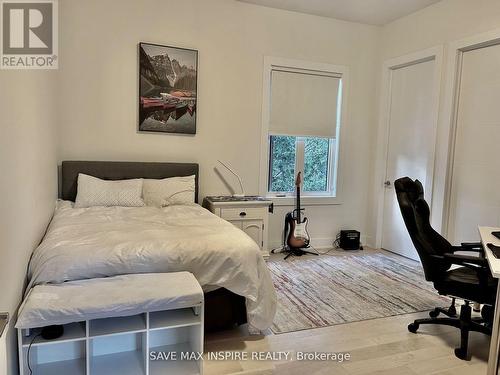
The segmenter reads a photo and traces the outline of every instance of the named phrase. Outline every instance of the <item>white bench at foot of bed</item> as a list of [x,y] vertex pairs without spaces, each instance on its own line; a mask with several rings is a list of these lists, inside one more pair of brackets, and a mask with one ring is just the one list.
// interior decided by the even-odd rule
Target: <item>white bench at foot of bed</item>
[[[126,275],[116,277],[36,286],[31,291],[21,306],[17,323],[19,345],[20,375],[30,375],[27,356],[30,343],[30,365],[34,375],[110,375],[203,374],[203,364],[197,353],[203,353],[203,291],[193,275],[186,272],[175,273]],[[40,336],[41,326],[64,325],[64,333],[59,339],[45,340]]]

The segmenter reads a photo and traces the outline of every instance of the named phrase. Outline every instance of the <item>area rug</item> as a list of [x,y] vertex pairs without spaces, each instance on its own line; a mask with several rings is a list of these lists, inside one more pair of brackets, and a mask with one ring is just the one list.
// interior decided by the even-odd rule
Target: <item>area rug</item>
[[274,257],[268,263],[278,295],[278,307],[272,330],[275,334],[321,327],[357,321],[391,316],[428,310],[440,305],[445,306],[450,302],[447,298],[439,296],[430,283],[425,281],[422,268],[418,262],[386,252],[377,252],[347,253],[334,251],[343,255],[323,255],[315,257],[293,257],[286,260]]

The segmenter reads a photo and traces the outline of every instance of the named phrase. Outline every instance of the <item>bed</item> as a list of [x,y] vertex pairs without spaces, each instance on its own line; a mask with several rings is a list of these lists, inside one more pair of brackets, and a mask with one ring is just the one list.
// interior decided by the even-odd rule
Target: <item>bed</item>
[[195,200],[198,201],[199,166],[192,163],[162,163],[83,161],[64,161],[61,170],[60,202],[44,239],[33,255],[28,273],[29,287],[44,283],[58,283],[67,281],[134,273],[191,271],[195,275],[205,291],[205,327],[207,331],[227,329],[248,322],[254,329],[263,330],[270,326],[276,307],[276,296],[269,273],[257,245],[244,233],[198,205],[157,207],[107,207],[73,208],[72,202],[76,199],[78,174],[82,173],[107,180],[118,180],[138,178],[159,179],[170,177],[195,175]]

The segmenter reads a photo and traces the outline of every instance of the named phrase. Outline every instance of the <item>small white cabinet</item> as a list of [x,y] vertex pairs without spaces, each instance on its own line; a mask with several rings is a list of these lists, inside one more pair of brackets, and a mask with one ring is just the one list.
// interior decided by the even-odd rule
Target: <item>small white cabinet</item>
[[259,197],[253,197],[235,198],[228,196],[209,196],[204,199],[203,205],[213,213],[228,221],[248,234],[259,246],[265,258],[269,257],[268,244],[268,232],[269,212],[272,212],[272,201]]

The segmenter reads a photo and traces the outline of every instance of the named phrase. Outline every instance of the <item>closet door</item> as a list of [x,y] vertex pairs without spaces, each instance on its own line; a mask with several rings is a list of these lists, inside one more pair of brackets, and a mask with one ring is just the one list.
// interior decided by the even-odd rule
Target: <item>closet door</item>
[[495,45],[464,52],[462,60],[457,112],[456,135],[451,184],[450,207],[448,225],[448,236],[454,243],[478,240],[477,225],[500,226],[500,45]]
[[433,115],[435,106],[433,102],[436,78],[435,67],[436,61],[432,59],[427,61],[419,61],[395,69],[391,72],[388,120],[389,131],[385,181],[382,234],[382,248],[413,259],[419,259],[402,218],[393,185],[396,179],[407,176],[421,181],[426,189],[428,199],[432,185],[429,176],[433,175],[434,151],[434,137],[436,126]]

